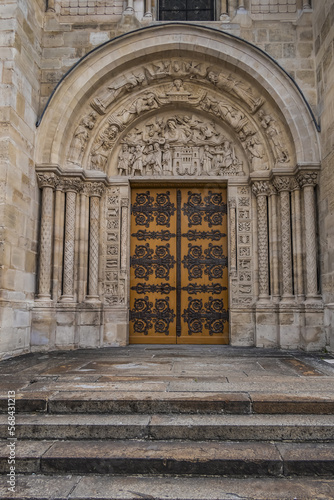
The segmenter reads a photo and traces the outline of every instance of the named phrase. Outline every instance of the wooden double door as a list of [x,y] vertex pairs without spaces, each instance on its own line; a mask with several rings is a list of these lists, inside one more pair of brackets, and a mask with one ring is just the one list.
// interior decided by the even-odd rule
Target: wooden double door
[[227,237],[226,233],[227,219],[226,188],[173,188],[159,189],[132,189],[131,227],[130,343],[189,344],[228,344],[228,304]]

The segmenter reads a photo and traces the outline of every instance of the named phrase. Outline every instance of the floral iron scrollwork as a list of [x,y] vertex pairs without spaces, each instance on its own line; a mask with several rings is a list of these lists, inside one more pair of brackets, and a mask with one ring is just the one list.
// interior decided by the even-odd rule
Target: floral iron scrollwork
[[188,255],[184,256],[182,263],[185,269],[188,269],[188,277],[189,281],[196,279],[202,278],[203,272],[207,275],[210,281],[214,279],[221,279],[223,275],[223,271],[227,266],[227,258],[223,253],[223,247],[220,245],[214,245],[210,243],[208,248],[204,252],[201,246],[197,245],[193,246],[190,242],[188,245]]
[[188,217],[188,223],[189,227],[202,224],[203,219],[207,222],[209,227],[221,225],[223,220],[223,216],[227,214],[227,205],[222,200],[222,193],[213,193],[209,190],[208,196],[205,196],[203,201],[201,193],[193,193],[189,190],[188,195],[188,201],[183,206],[182,210],[184,215]]
[[176,210],[175,205],[170,200],[170,192],[162,193],[157,194],[155,204],[154,200],[149,191],[142,193],[138,193],[136,197],[136,201],[132,206],[132,213],[135,214],[135,223],[139,226],[149,227],[150,223],[155,219],[157,225],[170,227],[170,219]]
[[210,336],[218,333],[222,333],[224,329],[224,325],[228,320],[228,312],[224,307],[223,299],[217,299],[210,297],[208,302],[205,303],[203,308],[203,299],[195,299],[189,296],[188,301],[188,308],[184,310],[182,317],[188,325],[188,331],[189,335],[201,333],[203,332],[203,324],[208,331]]
[[169,334],[169,326],[175,319],[175,312],[169,308],[169,297],[161,299],[156,299],[154,307],[152,302],[150,302],[148,297],[135,299],[134,303],[134,307],[130,312],[130,320],[133,321],[134,327],[134,332],[148,335],[150,329],[154,327],[155,333],[162,333],[168,336]]
[[138,279],[144,279],[146,282],[155,271],[155,277],[159,279],[164,279],[169,280],[169,273],[176,263],[175,258],[170,253],[169,244],[157,246],[155,250],[151,249],[148,243],[144,245],[136,245],[134,254],[131,259],[131,267],[134,268],[135,277]]

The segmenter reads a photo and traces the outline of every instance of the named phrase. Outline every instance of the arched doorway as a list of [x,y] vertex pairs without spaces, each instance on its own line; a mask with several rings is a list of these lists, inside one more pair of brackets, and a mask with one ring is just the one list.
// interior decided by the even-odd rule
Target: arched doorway
[[[126,344],[129,340],[129,322],[139,313],[134,306],[135,296],[130,306],[131,289],[149,284],[134,282],[130,272],[131,238],[138,231],[158,232],[158,227],[134,228],[131,224],[138,193],[156,208],[158,194],[174,196],[175,213],[185,216],[186,205],[197,197],[201,210],[210,196],[227,196],[216,213],[226,210],[226,229],[207,226],[205,220],[195,229],[203,234],[216,230],[229,236],[225,250],[220,253],[219,246],[208,238],[201,254],[208,256],[213,247],[219,261],[218,275],[229,257],[227,284],[195,281],[204,294],[197,300],[208,309],[194,324],[206,324],[206,315],[212,318],[219,313],[220,335],[229,310],[229,339],[232,344],[311,348],[323,342],[322,305],[318,292],[316,261],[315,218],[316,213],[314,191],[317,180],[319,154],[316,128],[303,97],[282,69],[259,50],[243,41],[209,28],[171,23],[165,26],[152,27],[122,36],[102,46],[83,59],[59,86],[46,110],[40,126],[36,168],[43,194],[42,205],[40,278],[34,321],[47,324],[54,333],[56,345],[99,345]],[[131,264],[155,252],[149,241],[133,244]],[[229,289],[219,308],[210,310],[215,295],[204,296],[210,284]],[[162,329],[158,314],[152,312],[158,297],[147,298],[138,305],[152,315],[152,330]],[[183,315],[189,327],[189,313],[180,294],[181,310],[175,314],[176,324]],[[194,254],[190,248],[190,254],[175,251],[174,261],[186,263]],[[184,244],[178,235],[189,232],[176,224],[175,246]],[[178,281],[174,288],[186,288],[195,283]],[[167,283],[160,281],[149,285],[167,288]],[[147,327],[137,332],[145,342]],[[197,272],[209,276],[207,267]],[[187,295],[184,300],[189,302],[195,298]],[[54,214],[48,209],[55,202]],[[173,299],[177,307],[179,302],[176,294]]]

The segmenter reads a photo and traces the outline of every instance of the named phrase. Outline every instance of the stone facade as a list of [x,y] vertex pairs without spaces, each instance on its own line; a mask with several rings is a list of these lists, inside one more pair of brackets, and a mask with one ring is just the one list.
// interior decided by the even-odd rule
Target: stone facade
[[233,345],[279,346],[283,348],[321,349],[333,343],[334,288],[331,239],[333,235],[333,117],[333,5],[329,0],[324,10],[306,0],[266,1],[244,0],[216,1],[214,21],[203,23],[157,24],[158,3],[154,1],[35,0],[27,4],[18,0],[9,0],[0,6],[1,28],[1,196],[0,352],[4,356],[44,349],[123,345],[128,343],[130,186],[173,182],[227,185],[229,213],[229,285],[230,341]]

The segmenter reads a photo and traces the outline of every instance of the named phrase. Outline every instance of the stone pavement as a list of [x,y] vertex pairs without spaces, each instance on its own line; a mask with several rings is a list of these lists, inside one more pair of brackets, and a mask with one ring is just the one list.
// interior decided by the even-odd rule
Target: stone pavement
[[95,400],[119,396],[125,393],[135,395],[146,393],[152,400],[173,395],[192,395],[196,399],[196,394],[240,394],[254,402],[273,399],[279,402],[280,398],[310,402],[315,399],[334,404],[334,357],[328,354],[223,346],[161,346],[148,345],[94,350],[60,351],[29,354],[0,362],[0,397],[7,397],[7,390],[15,390],[17,399],[33,396],[37,399],[43,397],[50,401],[61,396],[69,399],[78,396],[88,400],[93,394]]
[[[329,354],[279,351],[266,349],[204,346],[147,346],[30,354],[0,362],[0,475],[0,498],[22,500],[42,499],[157,500],[295,500],[334,499],[334,357]],[[7,466],[7,393],[14,390],[16,394],[16,450],[17,488],[14,494],[9,493],[5,482]]]

